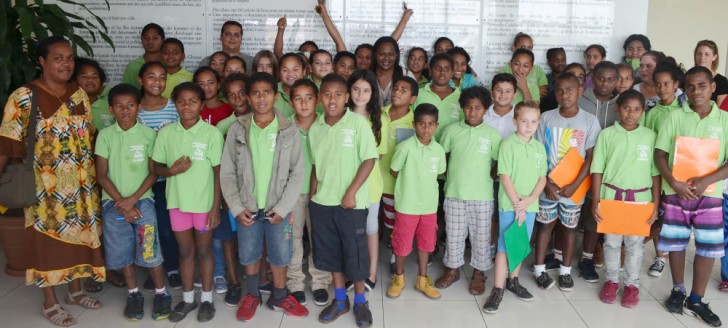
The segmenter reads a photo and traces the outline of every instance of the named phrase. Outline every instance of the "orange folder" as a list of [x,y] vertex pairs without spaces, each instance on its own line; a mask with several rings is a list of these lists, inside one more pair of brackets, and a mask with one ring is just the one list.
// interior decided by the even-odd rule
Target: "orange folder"
[[[554,168],[549,175],[549,178],[557,185],[561,188],[575,181],[581,168],[585,161],[575,148],[571,148],[564,156]],[[581,184],[570,198],[573,201],[578,204],[584,199],[591,186],[591,178],[588,174]]]
[[[684,182],[691,178],[702,177],[714,172],[718,169],[718,161],[720,149],[720,140],[716,139],[699,138],[678,136],[675,143],[675,153],[673,162],[672,173],[676,180]],[[715,191],[715,184],[712,184],[706,188],[705,193],[711,193]]]
[[602,222],[598,223],[597,232],[602,233],[637,236],[648,236],[650,232],[650,225],[647,224],[651,217],[654,209],[654,203],[640,203],[601,199],[599,207],[599,213],[603,219]]

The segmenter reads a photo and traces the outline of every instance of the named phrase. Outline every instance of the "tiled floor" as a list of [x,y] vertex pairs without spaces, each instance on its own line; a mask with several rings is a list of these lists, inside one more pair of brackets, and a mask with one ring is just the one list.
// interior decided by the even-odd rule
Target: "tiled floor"
[[[532,302],[522,302],[506,292],[499,313],[494,315],[484,314],[481,309],[486,296],[473,297],[467,291],[467,279],[471,274],[471,268],[461,269],[461,279],[448,289],[442,291],[442,299],[433,302],[413,290],[416,271],[416,265],[412,256],[406,267],[407,287],[400,299],[394,300],[383,297],[383,290],[389,282],[388,269],[389,249],[383,249],[380,267],[383,271],[376,289],[368,295],[374,318],[374,327],[469,327],[621,327],[661,328],[680,327],[708,327],[697,319],[688,315],[673,315],[664,310],[662,302],[668,297],[672,279],[668,270],[660,279],[647,276],[646,270],[654,256],[654,249],[648,244],[644,260],[639,307],[632,309],[623,308],[619,304],[607,305],[599,301],[598,296],[601,284],[589,284],[578,278],[578,270],[574,270],[576,286],[572,292],[562,292],[555,287],[548,291],[538,290],[530,271],[524,270],[521,275],[522,282],[537,298]],[[235,308],[225,306],[220,295],[215,296],[217,314],[212,322],[204,324],[198,323],[193,315],[176,325],[167,321],[154,322],[148,314],[142,322],[128,323],[122,316],[126,291],[106,284],[103,292],[96,295],[105,303],[102,310],[84,310],[77,306],[65,306],[73,315],[78,317],[79,324],[75,327],[209,327],[213,326],[290,327],[324,327],[316,320],[321,307],[312,304],[312,294],[308,291],[310,315],[304,319],[293,319],[261,307],[251,323],[241,323],[235,320]],[[40,289],[23,285],[23,278],[9,277],[0,272],[0,327],[52,327],[40,314],[42,295]],[[706,296],[713,310],[724,320],[728,320],[728,294],[717,291],[720,276],[719,263],[716,262]],[[347,315],[326,327],[355,327],[352,315]],[[442,271],[442,265],[437,261],[430,269],[431,276],[436,279]],[[693,270],[687,269],[686,280],[689,289]],[[487,291],[492,287],[492,269],[488,274]],[[179,291],[173,291],[174,304],[182,297]],[[151,295],[147,294],[147,305],[148,313],[151,306]],[[0,251],[0,263],[4,263],[4,255]],[[688,258],[692,259],[692,243]],[[533,260],[529,258],[525,261],[530,265]],[[60,294],[66,288],[58,288]]]

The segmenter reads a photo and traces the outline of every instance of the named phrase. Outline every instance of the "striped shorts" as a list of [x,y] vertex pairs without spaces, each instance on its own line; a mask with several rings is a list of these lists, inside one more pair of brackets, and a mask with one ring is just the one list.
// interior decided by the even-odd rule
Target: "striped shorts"
[[694,228],[696,255],[708,258],[721,258],[724,254],[723,218],[722,209],[722,199],[718,198],[703,196],[696,200],[682,200],[676,195],[667,195],[662,198],[661,206],[664,211],[664,222],[660,234],[658,245],[658,250],[669,252],[680,252],[685,250],[690,239],[691,231]]

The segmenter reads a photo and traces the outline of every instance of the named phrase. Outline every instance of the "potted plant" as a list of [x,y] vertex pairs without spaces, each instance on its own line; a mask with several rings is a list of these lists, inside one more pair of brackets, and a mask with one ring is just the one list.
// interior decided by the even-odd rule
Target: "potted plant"
[[[75,9],[80,9],[89,14],[95,22],[67,11],[57,4],[46,3],[42,0],[0,0],[0,105],[3,111],[10,93],[19,87],[37,78],[40,72],[36,57],[37,43],[48,35],[58,35],[63,36],[70,41],[75,52],[80,48],[89,56],[93,56],[93,47],[76,31],[85,30],[91,38],[91,43],[95,43],[98,35],[114,49],[114,44],[107,34],[108,30],[102,19],[96,15],[83,4],[70,0],[55,0]],[[26,267],[25,260],[24,217],[22,209],[11,209],[0,215],[0,245],[4,250],[7,261],[6,272],[10,275],[24,276]],[[109,8],[108,0],[104,0],[105,4]]]

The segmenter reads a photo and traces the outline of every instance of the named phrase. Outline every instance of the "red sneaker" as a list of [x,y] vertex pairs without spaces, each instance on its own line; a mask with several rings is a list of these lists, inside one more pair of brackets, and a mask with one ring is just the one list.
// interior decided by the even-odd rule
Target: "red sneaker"
[[639,302],[639,288],[633,285],[625,287],[623,291],[623,299],[622,297],[621,305],[625,307],[630,308],[636,307]]
[[605,303],[612,304],[616,303],[617,294],[619,285],[609,280],[604,283],[602,290],[599,295],[600,300]]
[[274,297],[271,296],[268,300],[266,304],[269,309],[276,311],[281,311],[290,316],[300,318],[306,317],[308,314],[308,309],[299,303],[292,295],[288,295],[287,297],[280,300],[274,300]]
[[258,307],[262,305],[262,299],[259,297],[255,297],[248,294],[240,303],[239,302],[240,306],[236,313],[236,318],[240,321],[250,321],[254,316]]

